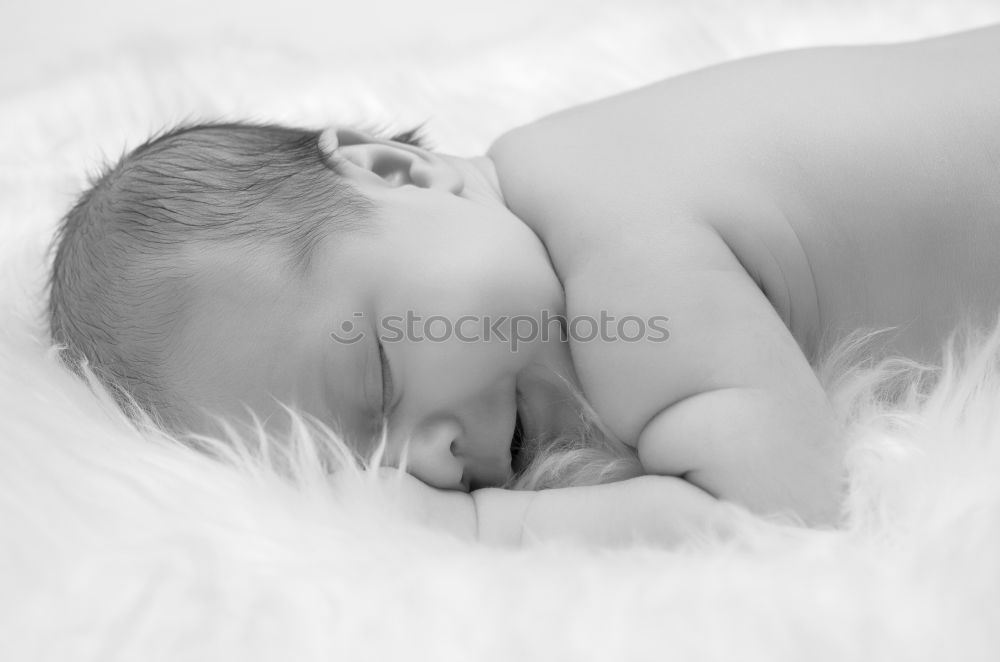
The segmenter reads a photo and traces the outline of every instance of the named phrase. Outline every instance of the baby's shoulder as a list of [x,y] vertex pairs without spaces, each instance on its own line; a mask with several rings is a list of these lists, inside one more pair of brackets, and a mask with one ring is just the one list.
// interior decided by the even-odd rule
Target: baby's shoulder
[[674,161],[654,160],[652,156],[625,153],[596,139],[588,159],[582,152],[575,166],[566,155],[574,141],[565,133],[576,120],[569,118],[527,126],[504,135],[491,149],[507,204],[543,241],[562,280],[572,279],[585,269],[611,287],[626,287],[618,278],[653,289],[661,287],[664,272],[702,274],[736,263],[757,285],[805,348],[814,334],[815,292],[812,274],[800,237],[811,236],[810,228],[801,225],[812,216],[797,217],[795,229],[780,200],[773,195],[774,187],[763,186],[731,159],[719,159],[710,176],[701,177],[674,165],[685,159],[674,140]]
[[[698,220],[696,199],[680,186],[668,186],[663,182],[638,175],[649,169],[638,162],[649,157],[636,152],[650,149],[634,150],[631,158],[621,150],[623,144],[597,137],[589,128],[592,120],[572,114],[563,118],[557,116],[507,132],[492,145],[488,153],[495,166],[501,189],[508,208],[534,231],[544,243],[560,276],[566,277],[599,255],[605,263],[608,259],[635,259],[630,249],[645,250],[658,246],[667,249],[676,243],[671,237],[687,233]],[[639,241],[642,246],[630,246]]]

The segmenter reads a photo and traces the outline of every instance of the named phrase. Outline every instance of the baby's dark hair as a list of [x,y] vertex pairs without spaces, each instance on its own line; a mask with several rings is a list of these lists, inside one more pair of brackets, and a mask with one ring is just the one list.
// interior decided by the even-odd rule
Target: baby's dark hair
[[[52,243],[53,260],[49,281],[48,321],[53,342],[64,347],[60,357],[81,377],[86,364],[129,415],[132,400],[160,426],[179,433],[186,402],[166,384],[163,366],[171,351],[172,326],[190,276],[183,267],[185,252],[196,246],[231,244],[258,251],[262,245],[280,250],[295,269],[304,270],[317,243],[327,236],[366,229],[373,213],[373,205],[329,166],[319,147],[319,131],[274,125],[243,123],[214,123],[183,126],[154,137],[106,167],[63,218]],[[393,136],[392,140],[424,147],[416,129]]]

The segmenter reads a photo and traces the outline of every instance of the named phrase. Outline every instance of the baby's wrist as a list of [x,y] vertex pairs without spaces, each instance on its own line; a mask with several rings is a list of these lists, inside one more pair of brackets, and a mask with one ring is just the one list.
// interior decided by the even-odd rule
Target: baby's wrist
[[477,539],[477,509],[472,496],[468,493],[456,491],[443,490],[427,486],[423,502],[424,506],[423,519],[426,524],[434,528],[447,531],[460,539],[472,541]]
[[502,546],[520,546],[523,540],[524,527],[530,505],[537,493],[530,491],[516,491],[497,488],[484,488],[471,493],[476,521],[475,535],[478,541],[488,544]]
[[411,475],[394,468],[382,468],[379,473],[379,478],[384,480],[389,493],[407,517],[435,530],[448,532],[463,540],[476,540],[476,508],[471,495],[465,492],[444,490],[430,486]]

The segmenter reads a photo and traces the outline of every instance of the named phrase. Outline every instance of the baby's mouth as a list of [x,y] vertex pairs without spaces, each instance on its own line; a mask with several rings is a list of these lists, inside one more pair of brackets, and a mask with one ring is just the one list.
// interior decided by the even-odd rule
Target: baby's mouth
[[521,457],[523,448],[524,434],[519,411],[516,416],[516,420],[510,448],[512,470],[517,473],[523,468],[521,465]]

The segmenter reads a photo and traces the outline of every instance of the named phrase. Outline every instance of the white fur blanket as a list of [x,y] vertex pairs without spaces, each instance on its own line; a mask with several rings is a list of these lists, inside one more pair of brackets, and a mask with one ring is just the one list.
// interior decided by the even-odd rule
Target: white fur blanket
[[292,0],[267,7],[238,2],[78,3],[67,0],[4,9],[0,74],[0,389],[0,660],[509,660],[1000,660],[1000,333],[987,339],[965,365],[950,364],[930,394],[887,404],[872,387],[892,371],[839,370],[831,388],[850,426],[851,489],[845,527],[835,532],[784,532],[752,523],[739,544],[695,544],[677,551],[642,548],[602,551],[548,545],[513,551],[467,545],[403,520],[383,495],[360,487],[336,497],[312,472],[292,487],[252,460],[225,467],[175,445],[140,437],[48,354],[41,312],[45,248],[55,223],[100,161],[182,119],[245,118],[321,126],[332,118],[405,127],[424,121],[439,149],[458,154],[480,153],[501,131],[554,110],[728,58],[805,45],[910,39],[1000,21],[997,1],[736,0],[496,1],[494,5],[438,0],[397,6]]

